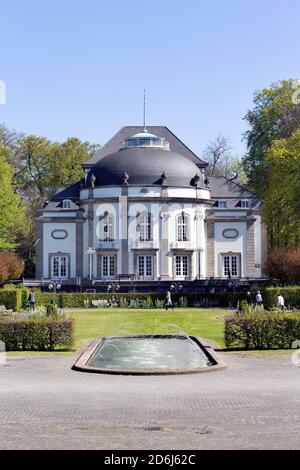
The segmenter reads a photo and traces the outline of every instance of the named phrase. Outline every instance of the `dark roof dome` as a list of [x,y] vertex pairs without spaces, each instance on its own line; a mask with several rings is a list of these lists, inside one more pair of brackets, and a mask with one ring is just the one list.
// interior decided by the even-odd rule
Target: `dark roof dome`
[[[202,185],[203,178],[199,169],[191,160],[184,156],[155,145],[143,146],[138,145],[124,148],[104,157],[96,164],[91,168],[87,177],[87,184],[90,184],[91,176],[95,187],[111,185],[118,186],[123,184],[127,181],[129,185],[161,185],[163,181],[170,186],[179,186],[186,187],[197,183]],[[198,173],[198,177],[194,178]]]

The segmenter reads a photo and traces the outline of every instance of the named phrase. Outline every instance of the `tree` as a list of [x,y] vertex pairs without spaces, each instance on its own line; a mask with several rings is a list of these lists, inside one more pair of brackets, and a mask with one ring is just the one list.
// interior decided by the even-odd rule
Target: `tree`
[[244,137],[246,139],[248,151],[243,160],[244,169],[249,181],[250,188],[263,197],[268,186],[269,172],[267,155],[269,149],[274,141],[279,139],[288,138],[296,129],[300,128],[300,106],[298,98],[298,92],[295,88],[295,81],[291,80],[282,80],[261,91],[256,91],[254,95],[254,105],[253,109],[247,112],[244,119],[248,122],[250,129],[245,132]]
[[12,152],[11,156],[13,156],[13,151],[15,150],[18,140],[21,136],[21,134],[17,132],[6,127],[4,123],[0,124],[0,145],[5,148],[11,150]]
[[267,225],[270,244],[271,247],[296,246],[300,245],[300,130],[296,130],[290,138],[274,141],[268,153],[269,183],[265,195],[263,214],[264,219]]
[[99,146],[86,142],[82,142],[76,138],[70,138],[65,142],[61,144],[49,141],[47,138],[30,135],[19,138],[14,154],[14,163],[16,183],[18,190],[25,199],[30,202],[31,207],[35,210],[43,205],[43,204],[52,194],[58,187],[71,184],[80,180],[83,176],[82,163],[91,158]]
[[229,139],[221,134],[219,134],[216,138],[210,141],[205,149],[203,154],[205,159],[208,164],[207,173],[211,176],[216,176],[225,175],[232,157],[231,154],[231,148]]
[[3,250],[0,254],[0,285],[2,285],[8,281],[12,279],[16,279],[20,277],[24,270],[24,263],[16,254],[8,252],[3,252]]
[[55,175],[53,175],[52,160],[57,158],[60,153],[60,148],[59,144],[54,144],[44,137],[39,137],[32,135],[19,138],[14,154],[14,165],[16,184],[19,192],[25,200],[30,201],[34,208],[40,207],[44,201],[48,198],[50,194],[57,186],[57,182],[55,182]]
[[290,281],[295,281],[299,282],[300,278],[300,248],[285,247],[283,248],[274,248],[268,255],[264,263],[263,268],[263,272],[269,277],[274,279],[278,279],[283,282]]
[[240,158],[232,155],[232,149],[229,139],[221,134],[219,134],[216,138],[210,141],[204,151],[204,158],[208,165],[207,174],[210,176],[223,176],[230,179],[235,179],[240,184],[246,184],[247,179],[243,167],[242,162]]
[[4,157],[6,152],[0,146],[0,189],[1,187],[0,196],[0,249],[5,249],[10,250],[16,248],[16,238],[22,233],[24,225],[24,210],[19,197],[15,190],[13,183],[13,171],[11,167]]
[[[80,180],[83,176],[82,163],[93,157],[100,146],[86,142],[82,142],[76,138],[70,138],[61,144],[56,142],[52,142],[44,137],[38,137],[34,135],[27,136],[19,136],[11,149],[7,147],[6,148],[9,153],[7,160],[12,162],[14,169],[14,179],[18,193],[20,194],[24,202],[27,222],[25,226],[22,236],[17,239],[18,246],[17,251],[25,261],[26,266],[25,271],[26,276],[34,276],[34,254],[35,246],[34,219],[36,210],[42,207],[45,201],[61,186],[69,185]],[[7,137],[10,132],[6,130],[4,133]]]
[[50,171],[53,179],[52,186],[56,188],[60,186],[69,185],[77,182],[83,177],[84,173],[82,168],[82,164],[89,159],[93,157],[99,146],[88,142],[82,142],[77,138],[73,137],[68,139],[60,145],[59,151],[54,153],[53,157],[49,163]]

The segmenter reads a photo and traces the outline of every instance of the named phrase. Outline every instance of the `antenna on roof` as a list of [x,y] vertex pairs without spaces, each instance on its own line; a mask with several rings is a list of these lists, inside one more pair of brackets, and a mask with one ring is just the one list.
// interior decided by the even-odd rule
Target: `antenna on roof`
[[144,95],[143,112],[143,132],[147,132],[146,125],[146,97],[145,88],[144,90]]

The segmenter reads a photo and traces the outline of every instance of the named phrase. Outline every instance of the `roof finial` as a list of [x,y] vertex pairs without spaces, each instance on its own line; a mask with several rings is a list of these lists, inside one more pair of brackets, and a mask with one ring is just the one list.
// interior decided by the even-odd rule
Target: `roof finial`
[[146,97],[145,88],[144,90],[144,97],[143,114],[143,132],[147,132],[146,125]]

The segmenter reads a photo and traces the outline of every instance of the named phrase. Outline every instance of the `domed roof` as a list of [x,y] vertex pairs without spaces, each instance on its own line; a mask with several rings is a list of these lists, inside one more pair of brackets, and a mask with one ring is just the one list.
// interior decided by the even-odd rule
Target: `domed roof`
[[120,186],[124,183],[124,174],[128,173],[128,185],[161,185],[165,178],[161,176],[165,174],[167,178],[166,183],[170,186],[179,186],[186,187],[194,184],[194,178],[197,173],[200,177],[201,183],[203,179],[197,166],[190,160],[184,156],[174,152],[165,150],[161,148],[145,147],[132,147],[125,148],[104,157],[94,166],[90,170],[87,181],[90,181],[92,174],[95,187],[111,185]]

